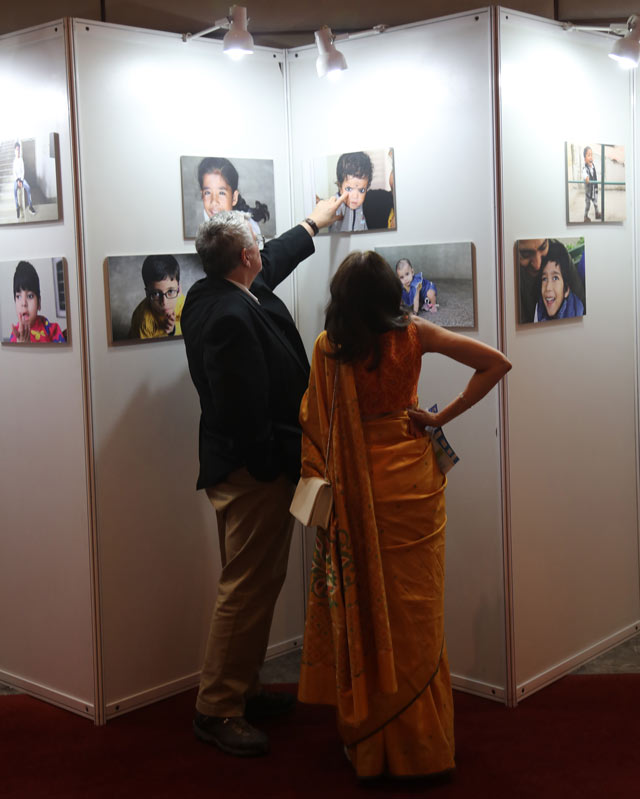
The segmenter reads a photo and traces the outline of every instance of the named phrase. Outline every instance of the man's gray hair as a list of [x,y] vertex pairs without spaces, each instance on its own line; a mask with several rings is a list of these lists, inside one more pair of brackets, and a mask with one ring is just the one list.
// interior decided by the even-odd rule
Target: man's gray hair
[[204,222],[198,229],[195,244],[196,249],[202,261],[204,271],[209,276],[224,277],[232,271],[240,262],[242,249],[247,249],[255,245],[255,241],[249,225],[250,214],[238,211],[220,211],[209,220]]

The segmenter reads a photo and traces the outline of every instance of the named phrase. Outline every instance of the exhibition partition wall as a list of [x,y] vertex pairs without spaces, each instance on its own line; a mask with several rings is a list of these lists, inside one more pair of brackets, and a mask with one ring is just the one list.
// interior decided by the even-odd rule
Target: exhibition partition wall
[[[500,82],[504,237],[506,349],[515,366],[508,379],[508,420],[513,638],[511,683],[519,699],[637,630],[640,616],[637,491],[637,397],[635,271],[637,255],[633,242],[637,210],[631,202],[633,152],[632,77],[608,57],[609,36],[563,30],[562,26],[505,10],[500,13]],[[517,278],[526,281],[519,257],[514,264],[515,241],[557,239],[583,246],[586,290],[586,315],[537,325],[516,323]],[[611,186],[600,186],[598,221],[591,206],[585,215],[584,181],[576,198],[579,224],[568,224],[568,157],[565,143],[575,143],[581,162],[586,146],[599,151],[599,142],[613,147],[611,157],[597,166]]]
[[[86,266],[95,452],[97,529],[100,563],[105,708],[107,717],[197,683],[220,566],[214,513],[203,491],[196,494],[199,407],[181,340],[125,341],[123,346],[109,346],[107,332],[113,306],[105,303],[105,258],[194,253],[194,240],[184,238],[183,199],[200,198],[199,188],[181,183],[181,158],[212,156],[272,160],[274,191],[269,211],[279,233],[290,226],[289,162],[282,54],[263,49],[239,64],[223,55],[221,42],[206,40],[181,41],[180,36],[74,21],[75,66]],[[301,535],[294,536],[288,581],[282,594],[271,638],[272,651],[299,643],[303,622]],[[130,290],[135,305],[145,297],[139,262]]]
[[[1,530],[0,541],[0,680],[92,718],[95,713],[93,618],[91,579],[91,551],[88,494],[88,464],[85,453],[86,430],[84,353],[80,307],[82,293],[78,278],[69,99],[63,22],[59,22],[0,38],[0,92],[3,108],[0,126],[2,168],[0,176],[0,274],[2,301],[0,361],[1,436],[4,466],[0,483]],[[18,322],[13,298],[13,280],[19,261],[26,261],[38,270],[41,299],[40,314],[66,334],[66,342],[30,346],[6,344]],[[13,166],[16,141],[20,146],[35,215],[25,205],[16,212]]]
[[[0,348],[2,431],[9,455],[1,489],[4,521],[0,567],[0,678],[101,721],[197,683],[220,564],[214,516],[205,494],[195,492],[199,408],[180,338],[138,339],[145,324],[142,266],[148,255],[170,256],[179,266],[182,294],[199,276],[192,236],[206,212],[201,195],[208,157],[231,159],[240,174],[239,191],[256,210],[261,232],[275,236],[306,216],[316,198],[336,191],[338,154],[362,150],[374,165],[370,190],[386,210],[367,231],[317,236],[316,251],[279,290],[295,316],[309,354],[322,324],[330,277],[350,249],[377,249],[392,263],[408,256],[438,288],[438,307],[426,316],[505,350],[515,365],[506,384],[446,428],[460,460],[448,477],[447,636],[454,684],[510,703],[632,632],[640,619],[636,487],[636,339],[630,169],[601,186],[607,217],[577,226],[569,214],[569,189],[584,203],[582,180],[566,181],[578,144],[601,143],[596,165],[629,163],[633,149],[630,80],[609,64],[603,39],[511,12],[484,9],[339,43],[350,65],[338,84],[317,79],[314,47],[281,52],[263,48],[241,63],[228,63],[219,42],[77,20],[66,22],[68,77],[62,28],[54,25],[0,39],[0,79],[34,108],[33,133],[10,127],[0,141],[23,144],[25,167],[43,187],[35,217],[9,183],[5,205],[17,221],[0,229],[8,289],[19,261],[31,258],[42,276],[42,259],[67,259],[68,343],[27,348],[9,344]],[[587,272],[587,314],[544,324],[517,323],[515,240],[562,238]],[[301,644],[308,561],[314,533],[298,527],[269,645],[271,655]],[[469,370],[435,355],[425,357],[420,385],[420,403],[445,405],[465,387]],[[59,220],[53,217],[48,161],[43,168],[42,130],[54,133],[49,151],[57,153]],[[12,303],[0,300],[1,333],[25,334]],[[622,208],[627,218],[608,223]]]
[[[319,80],[315,71],[316,48],[305,48],[289,53],[292,170],[297,217],[301,216],[314,200],[313,169],[316,158],[347,151],[393,150],[396,229],[318,237],[315,257],[297,270],[298,322],[309,352],[322,325],[330,277],[350,249],[378,249],[395,264],[400,257],[410,257],[417,270],[434,269],[432,258],[422,258],[421,245],[472,242],[475,262],[475,326],[462,332],[498,347],[497,323],[491,18],[488,10],[402,28],[338,44],[349,66],[338,81]],[[500,452],[498,397],[495,391],[468,414],[447,425],[447,435],[461,459],[448,476],[447,500],[448,516],[446,604],[448,645],[454,684],[491,696],[504,697],[505,680]],[[464,388],[469,377],[468,369],[434,354],[424,359],[419,391],[422,404],[444,406]],[[427,315],[436,323],[450,301],[446,288],[449,275],[423,273],[439,287],[439,312]],[[335,192],[335,170],[329,177]]]

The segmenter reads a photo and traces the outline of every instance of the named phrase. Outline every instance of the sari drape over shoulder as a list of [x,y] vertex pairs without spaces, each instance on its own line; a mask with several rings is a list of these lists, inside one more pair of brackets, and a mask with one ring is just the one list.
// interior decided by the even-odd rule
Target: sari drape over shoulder
[[[299,691],[300,700],[337,706],[339,731],[359,776],[428,774],[454,768],[453,709],[443,626],[445,480],[438,469],[428,436],[415,438],[409,431],[406,406],[414,403],[421,354],[414,326],[385,334],[380,368],[369,373],[359,365],[341,364],[326,354],[331,348],[324,332],[315,343],[309,387],[301,406],[303,476],[324,476],[326,447],[334,388],[337,379],[328,473],[334,489],[334,510],[328,530],[318,530],[312,568]],[[405,405],[380,408],[401,400]]]

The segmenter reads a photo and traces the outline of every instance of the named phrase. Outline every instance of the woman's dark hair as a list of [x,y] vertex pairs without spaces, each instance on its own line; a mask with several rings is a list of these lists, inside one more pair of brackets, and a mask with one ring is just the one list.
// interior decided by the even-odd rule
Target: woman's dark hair
[[[204,176],[207,174],[216,173],[220,174],[230,187],[233,193],[238,190],[239,177],[236,169],[228,159],[221,157],[206,157],[199,163],[197,176],[200,188],[202,191]],[[251,207],[239,193],[238,198],[233,210],[250,213],[252,217],[256,222],[267,221],[270,217],[268,206],[264,203],[257,201],[255,206]]]
[[17,266],[14,275],[13,283],[14,297],[20,291],[30,291],[36,294],[39,300],[41,298],[39,277],[36,270],[31,263],[24,261],[20,261]]
[[409,315],[402,305],[402,285],[385,259],[373,251],[362,252],[356,251],[349,254],[340,265],[330,283],[330,299],[326,312],[325,328],[330,342],[336,351],[331,355],[344,363],[360,360],[368,361],[367,368],[371,371],[379,366],[381,355],[379,336],[389,330],[406,328],[410,320]]

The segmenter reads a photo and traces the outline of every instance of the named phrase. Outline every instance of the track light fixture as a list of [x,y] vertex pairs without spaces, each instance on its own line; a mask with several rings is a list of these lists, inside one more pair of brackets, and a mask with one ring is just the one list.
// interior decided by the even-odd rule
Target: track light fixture
[[225,28],[229,30],[223,38],[223,52],[234,59],[239,59],[254,52],[253,38],[247,29],[248,20],[246,7],[234,5],[230,7],[228,16],[215,21],[214,25],[196,34],[186,33],[182,35],[183,42],[187,42],[192,39],[204,36],[216,30]]
[[623,38],[618,38],[613,45],[609,53],[610,57],[618,62],[621,67],[628,69],[637,67],[640,62],[640,17],[634,13],[628,19],[626,24],[612,23],[606,27],[595,25],[589,25],[579,26],[569,22],[564,23],[563,28],[567,31],[577,30],[605,32]]
[[334,44],[336,38],[329,27],[325,25],[319,30],[315,32],[315,38],[319,53],[316,63],[316,68],[318,76],[322,78],[326,75],[330,76],[334,76],[347,69],[347,64],[344,55],[338,51]]
[[345,57],[335,46],[334,41],[351,39],[384,32],[388,26],[380,24],[375,26],[371,29],[355,33],[347,33],[336,35],[332,33],[331,28],[325,25],[319,30],[315,32],[315,38],[319,53],[316,63],[317,75],[322,78],[326,75],[330,78],[335,77],[348,68]]
[[637,67],[640,61],[640,18],[635,13],[629,17],[626,26],[627,30],[626,34],[615,42],[609,54],[610,57],[618,62],[623,67],[629,69]]

